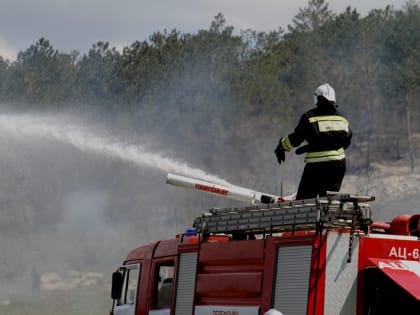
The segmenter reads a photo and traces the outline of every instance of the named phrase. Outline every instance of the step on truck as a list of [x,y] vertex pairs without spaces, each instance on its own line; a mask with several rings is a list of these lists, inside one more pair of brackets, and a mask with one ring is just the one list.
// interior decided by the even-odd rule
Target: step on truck
[[243,201],[251,201],[251,205],[237,208],[211,209],[195,219],[191,228],[171,239],[158,241],[143,245],[129,252],[122,265],[113,273],[111,293],[112,303],[111,315],[262,315],[273,307],[285,315],[333,315],[420,314],[420,242],[414,232],[420,218],[420,214],[401,214],[386,222],[373,222],[370,203],[375,197],[329,192],[326,197],[303,200],[295,200],[257,192],[234,186],[223,186],[169,174],[166,182],[173,184]]

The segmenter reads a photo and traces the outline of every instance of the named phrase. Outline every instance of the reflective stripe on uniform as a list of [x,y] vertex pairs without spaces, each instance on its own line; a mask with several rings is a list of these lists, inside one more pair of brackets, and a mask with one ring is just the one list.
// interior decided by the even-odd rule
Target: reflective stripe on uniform
[[289,137],[287,137],[289,136],[285,137],[281,139],[282,147],[287,151],[289,151],[295,147],[290,143]]
[[310,163],[319,162],[334,161],[341,160],[345,158],[345,153],[343,148],[341,148],[337,150],[331,150],[315,152],[308,152],[305,157],[305,162]]
[[348,132],[349,130],[349,124],[346,118],[336,115],[331,115],[327,116],[318,116],[310,117],[309,120],[310,123],[317,123],[319,131],[321,132],[342,131]]
[[328,115],[324,116],[314,116],[309,118],[309,122],[314,123],[312,122],[323,121],[329,120],[334,121],[342,121],[348,124],[348,120],[342,116],[334,115]]

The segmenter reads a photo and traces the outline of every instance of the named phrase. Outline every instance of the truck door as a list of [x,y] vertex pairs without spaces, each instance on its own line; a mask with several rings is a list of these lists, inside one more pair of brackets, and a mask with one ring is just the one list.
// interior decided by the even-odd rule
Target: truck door
[[122,288],[121,293],[119,299],[113,300],[113,315],[135,315],[138,286],[141,266],[140,264],[133,264],[131,265],[125,265],[119,268],[119,273],[121,273],[122,279]]
[[263,311],[270,308],[274,308],[286,315],[323,314],[340,314],[332,312],[324,312],[324,291],[325,283],[324,272],[317,272],[325,267],[325,258],[326,244],[324,236],[312,232],[307,234],[287,234],[279,237],[275,236],[266,238],[266,252],[264,271],[264,276],[262,306]]
[[156,260],[154,263],[154,275],[151,286],[152,289],[151,294],[151,307],[149,311],[149,315],[169,315],[171,311],[171,304],[173,292],[174,268],[174,259],[169,260]]
[[298,315],[307,314],[307,308],[311,266],[312,244],[307,245],[291,246],[283,245],[277,248],[276,266],[273,299],[273,307],[288,315]]

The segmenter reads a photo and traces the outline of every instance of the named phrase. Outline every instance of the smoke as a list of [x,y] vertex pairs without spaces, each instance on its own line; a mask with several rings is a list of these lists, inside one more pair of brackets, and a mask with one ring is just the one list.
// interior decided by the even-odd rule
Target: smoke
[[66,117],[50,116],[39,116],[23,114],[24,115],[0,115],[0,127],[3,132],[7,132],[16,137],[37,137],[56,140],[70,145],[82,151],[89,151],[115,158],[125,161],[135,163],[136,165],[154,168],[168,173],[173,172],[225,185],[231,185],[227,181],[222,179],[217,176],[209,174],[202,170],[190,166],[186,163],[169,158],[157,153],[148,152],[141,144],[128,144],[111,137],[107,138],[94,133],[86,127],[69,122]]
[[[82,233],[99,234],[98,237],[100,238],[107,234],[108,226],[109,224],[105,221],[106,215],[105,210],[108,202],[106,193],[102,191],[85,189],[70,193],[63,201],[62,217],[58,225],[58,230],[63,237],[70,237],[76,234]],[[78,230],[74,230],[76,226]]]
[[195,215],[199,215],[204,207],[197,204],[213,204],[218,198],[184,190],[165,184],[165,173],[177,173],[225,185],[230,185],[226,180],[174,158],[157,149],[149,149],[156,144],[147,142],[144,137],[139,141],[135,141],[138,137],[116,132],[96,119],[73,114],[9,114],[0,114],[0,143],[2,147],[0,163],[0,231],[2,238],[0,249],[4,254],[0,259],[0,280],[8,282],[8,287],[0,290],[0,301],[9,301],[9,296],[16,296],[16,292],[29,292],[35,274],[40,278],[43,274],[56,273],[64,279],[69,271],[100,271],[107,280],[107,275],[120,264],[129,251],[142,243],[173,236],[181,232],[192,223]]

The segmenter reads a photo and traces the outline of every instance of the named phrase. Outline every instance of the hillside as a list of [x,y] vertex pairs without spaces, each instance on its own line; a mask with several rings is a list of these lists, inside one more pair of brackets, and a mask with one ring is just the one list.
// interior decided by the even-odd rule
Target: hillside
[[[2,202],[2,215],[0,219],[1,253],[0,280],[8,285],[0,288],[0,314],[15,314],[45,314],[44,302],[53,293],[57,302],[50,304],[48,311],[67,315],[80,314],[80,308],[69,305],[69,297],[86,306],[86,295],[101,308],[97,314],[107,312],[110,275],[132,248],[149,241],[173,236],[182,232],[192,224],[194,218],[210,208],[244,204],[164,184],[168,172],[179,172],[189,176],[203,176],[210,180],[227,180],[233,184],[271,193],[278,193],[281,176],[271,148],[276,138],[262,143],[257,136],[248,141],[249,151],[238,164],[227,149],[216,174],[209,174],[205,168],[199,168],[173,156],[183,151],[182,144],[173,152],[160,148],[158,143],[148,142],[144,138],[104,127],[84,118],[65,115],[2,115],[1,122],[0,144],[4,147],[1,153],[0,194]],[[370,163],[369,179],[360,167],[358,175],[349,170],[341,191],[376,195],[376,201],[371,203],[374,219],[389,220],[396,214],[420,212],[420,173],[417,165],[413,173],[406,158],[395,162]],[[303,165],[302,157],[289,153],[283,169],[283,179],[285,194],[295,191]],[[362,158],[355,145],[349,149],[349,163],[356,164],[355,157]],[[257,146],[264,148],[258,155],[251,149]],[[201,152],[195,152],[191,159],[199,157]],[[224,147],[237,150],[224,143]],[[28,296],[32,300],[28,308]]]
[[[413,172],[406,162],[397,162],[399,163],[373,164],[371,173],[367,176],[362,176],[350,175],[346,176],[343,184],[342,191],[357,192],[361,194],[370,194],[376,196],[376,201],[372,202],[371,206],[374,211],[374,218],[378,220],[390,220],[395,215],[407,213],[407,214],[420,213],[420,172],[418,166]],[[366,188],[367,184],[369,188]]]

